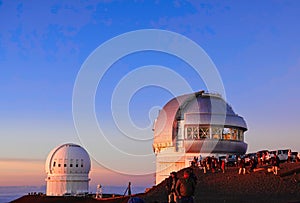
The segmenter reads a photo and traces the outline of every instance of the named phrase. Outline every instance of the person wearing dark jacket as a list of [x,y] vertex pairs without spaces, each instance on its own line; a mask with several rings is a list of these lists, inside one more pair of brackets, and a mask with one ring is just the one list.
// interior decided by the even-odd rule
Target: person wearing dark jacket
[[175,191],[176,184],[178,179],[177,177],[177,173],[175,172],[171,172],[171,173],[167,181],[166,190],[167,188],[168,196],[168,201],[169,203],[173,203],[177,202],[177,199]]
[[195,192],[195,182],[190,176],[190,170],[185,170],[184,173],[184,177],[178,180],[175,188],[176,194],[178,198],[178,202],[181,203],[193,203],[194,201],[193,197]]

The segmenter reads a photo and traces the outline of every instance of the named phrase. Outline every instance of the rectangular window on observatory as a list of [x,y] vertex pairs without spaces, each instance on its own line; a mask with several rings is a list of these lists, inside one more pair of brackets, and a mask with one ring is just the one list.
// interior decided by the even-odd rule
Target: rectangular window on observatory
[[233,130],[232,128],[232,140],[239,140],[237,138],[238,130],[234,128]]
[[218,127],[212,127],[212,138],[215,139],[222,139],[222,128]]
[[190,126],[186,128],[186,139],[190,140],[199,139],[200,139],[199,132],[199,126]]
[[210,132],[209,128],[199,128],[199,135],[200,139],[203,139],[211,137],[210,136]]
[[239,129],[237,129],[237,140],[239,141],[243,141],[243,131]]
[[223,139],[227,140],[231,140],[231,129],[229,128],[224,128],[223,131]]
[[242,130],[240,130],[240,141],[244,141],[244,134]]

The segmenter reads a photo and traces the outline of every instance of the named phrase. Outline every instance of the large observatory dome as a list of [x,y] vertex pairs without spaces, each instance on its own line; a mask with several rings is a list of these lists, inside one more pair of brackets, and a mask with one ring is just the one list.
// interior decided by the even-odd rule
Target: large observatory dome
[[154,125],[154,136],[153,149],[156,156],[156,165],[157,169],[156,178],[156,183],[158,183],[169,175],[169,172],[179,170],[185,167],[188,167],[194,156],[223,156],[227,154],[244,154],[247,149],[247,145],[244,141],[244,134],[247,130],[247,126],[244,119],[233,111],[232,107],[218,94],[212,94],[201,91],[195,93],[178,96],[170,100],[160,111]]
[[[165,147],[173,145],[175,140],[178,139],[178,123],[183,122],[186,129],[185,130],[191,130],[187,127],[202,126],[219,126],[220,129],[212,128],[207,131],[206,137],[193,137],[196,139],[207,138],[209,133],[212,137],[216,133],[219,135],[214,137],[217,139],[227,139],[224,135],[224,129],[230,128],[240,135],[247,130],[247,126],[245,120],[234,112],[232,108],[220,95],[216,94],[205,93],[203,91],[195,93],[179,96],[169,101],[159,113],[154,126],[154,147],[157,146]],[[238,140],[243,141],[243,136],[233,136],[226,140]],[[223,131],[218,133],[213,131],[219,131]],[[184,137],[187,138],[188,134]]]
[[85,149],[78,145],[69,143],[68,144],[64,144],[53,149],[49,154],[46,161],[45,168],[47,175],[47,195],[58,196],[67,194],[72,195],[88,192],[88,183],[90,179],[88,177],[91,167],[91,161],[89,156]]

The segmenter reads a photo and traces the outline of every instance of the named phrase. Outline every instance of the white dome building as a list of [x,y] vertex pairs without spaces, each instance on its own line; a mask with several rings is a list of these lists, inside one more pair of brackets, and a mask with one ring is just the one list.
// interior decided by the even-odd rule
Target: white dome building
[[52,150],[49,154],[46,161],[45,168],[47,175],[46,181],[47,183],[46,191],[46,195],[51,196],[76,195],[81,194],[88,193],[89,189],[89,174],[91,167],[91,161],[89,156],[85,149],[78,145],[69,143],[70,144],[64,144]]

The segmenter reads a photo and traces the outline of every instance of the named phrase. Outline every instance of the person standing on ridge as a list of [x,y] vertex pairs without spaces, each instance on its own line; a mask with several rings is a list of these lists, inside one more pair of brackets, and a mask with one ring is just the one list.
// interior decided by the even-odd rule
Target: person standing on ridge
[[225,160],[221,160],[221,167],[222,173],[225,173]]
[[239,170],[238,174],[241,174],[243,170],[243,172],[244,176],[246,174],[245,159],[243,158],[241,158],[239,165]]
[[292,162],[292,158],[291,157],[292,153],[290,149],[288,151],[288,156],[287,161],[288,163]]
[[273,171],[274,175],[278,175],[278,171],[280,162],[279,157],[275,154],[272,161]]
[[190,170],[186,170],[185,169],[183,178],[179,179],[177,182],[175,189],[178,198],[178,202],[181,203],[194,203],[194,198],[193,198],[195,191],[195,182],[190,176]]
[[166,187],[168,194],[168,203],[173,203],[177,202],[177,199],[175,191],[176,184],[178,179],[177,177],[177,173],[173,171],[172,173],[171,171],[169,178],[168,178]]

